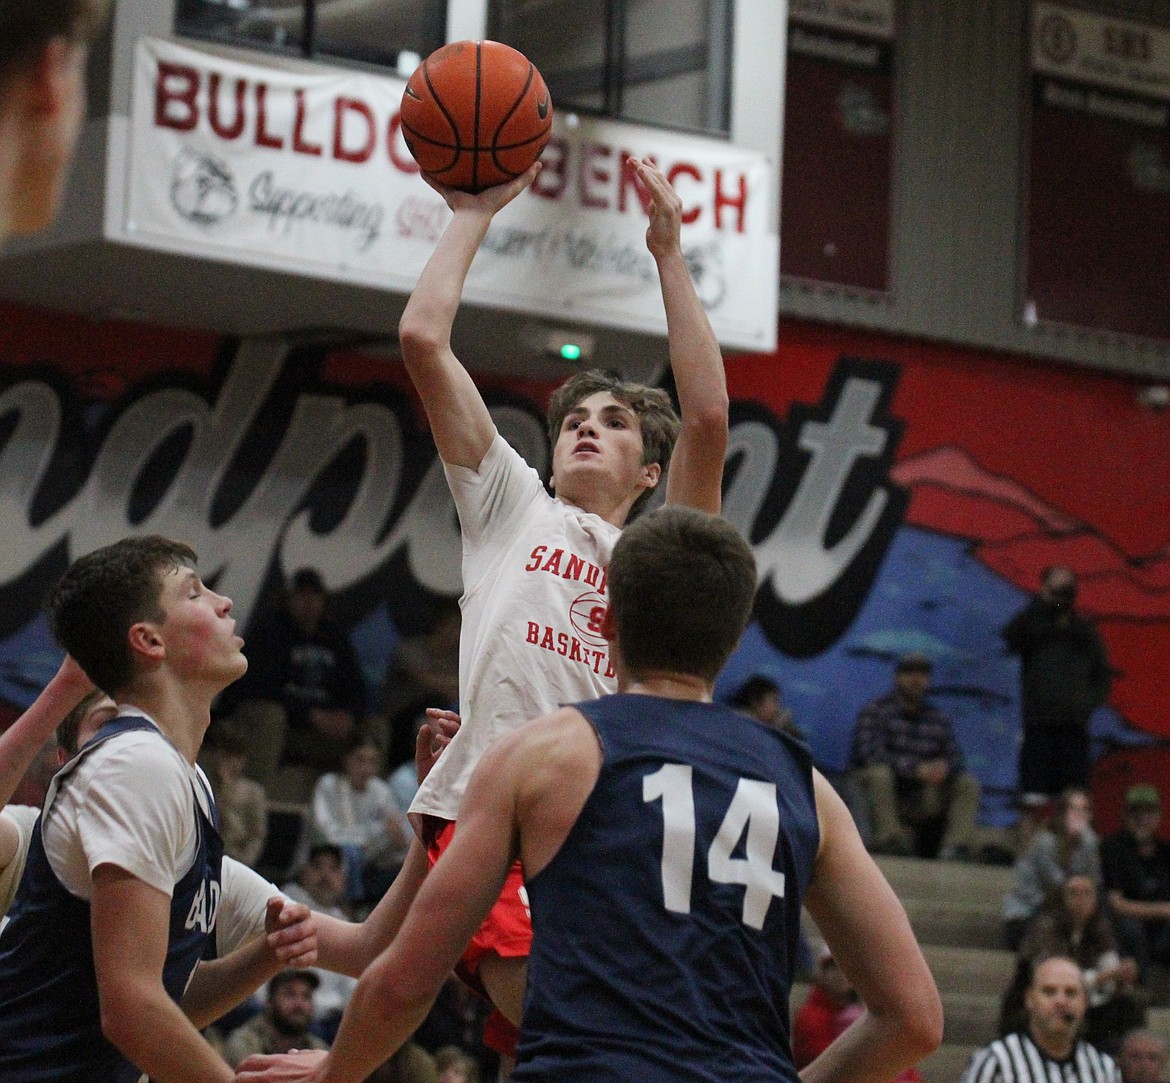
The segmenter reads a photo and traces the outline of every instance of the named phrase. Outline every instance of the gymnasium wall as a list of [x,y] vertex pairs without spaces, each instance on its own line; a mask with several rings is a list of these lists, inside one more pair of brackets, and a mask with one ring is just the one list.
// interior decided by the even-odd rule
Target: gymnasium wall
[[[733,417],[724,512],[755,546],[761,579],[755,620],[719,684],[721,695],[755,672],[776,676],[820,763],[843,767],[857,709],[889,686],[893,659],[910,649],[934,656],[936,700],[953,718],[968,761],[987,787],[986,819],[1008,819],[1017,732],[1016,664],[1003,650],[997,631],[1037,586],[1041,567],[1066,562],[1082,576],[1081,605],[1098,620],[1117,674],[1109,705],[1097,714],[1104,818],[1111,816],[1117,788],[1161,769],[1155,744],[1170,735],[1161,693],[1170,677],[1170,496],[1162,475],[1170,454],[1170,415],[1139,404],[1133,380],[967,350],[785,320],[774,354],[727,357]],[[0,553],[0,693],[10,717],[30,701],[60,660],[39,612],[45,591],[74,556],[129,533],[162,532],[193,543],[203,575],[234,600],[244,623],[281,574],[311,564],[322,569],[373,683],[398,637],[420,630],[435,599],[459,593],[458,524],[419,408],[399,363],[282,339],[235,340],[132,323],[103,322],[12,306],[0,308],[0,491],[6,534]],[[539,471],[549,462],[541,415],[549,386],[512,380],[482,384],[500,427]]]

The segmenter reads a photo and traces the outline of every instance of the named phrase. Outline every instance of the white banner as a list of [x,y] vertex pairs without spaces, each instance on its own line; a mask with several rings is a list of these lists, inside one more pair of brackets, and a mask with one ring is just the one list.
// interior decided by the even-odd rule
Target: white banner
[[[411,290],[450,214],[442,200],[422,181],[399,133],[400,79],[314,65],[242,63],[211,51],[143,38],[137,48],[124,231],[126,240],[185,253],[402,291]],[[722,344],[755,350],[773,349],[777,333],[778,238],[769,231],[769,203],[777,198],[772,172],[762,154],[713,140],[644,127],[584,119],[572,127],[559,115],[537,184],[497,216],[469,276],[465,297],[473,302],[543,315],[660,334],[666,330],[656,270],[644,243],[646,219],[624,157],[651,155],[668,175],[685,204],[683,242],[691,273]]]
[[1035,72],[1147,97],[1170,101],[1170,28],[1088,12],[1055,4],[1041,2],[1034,4],[1032,15],[1032,65]]
[[882,40],[893,40],[895,32],[894,0],[788,0],[788,19],[825,28]]

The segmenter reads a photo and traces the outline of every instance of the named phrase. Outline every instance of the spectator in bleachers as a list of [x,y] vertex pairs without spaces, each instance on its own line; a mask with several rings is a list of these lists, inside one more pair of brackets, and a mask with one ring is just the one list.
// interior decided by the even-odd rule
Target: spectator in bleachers
[[309,1030],[313,1016],[315,991],[319,983],[316,973],[311,970],[282,970],[270,980],[266,1002],[262,1012],[232,1031],[225,1040],[223,1054],[229,1065],[236,1067],[249,1056],[256,1053],[270,1054],[309,1049],[327,1049],[329,1044]]
[[1170,845],[1157,837],[1161,816],[1161,799],[1157,787],[1147,784],[1131,786],[1126,794],[1122,829],[1102,841],[1102,871],[1108,901],[1123,950],[1137,960],[1142,982],[1146,982],[1151,962],[1170,965]]
[[1080,1037],[1087,1001],[1082,970],[1073,959],[1055,955],[1036,965],[1025,993],[1025,1024],[1020,1028],[975,1051],[961,1079],[962,1083],[1120,1083],[1120,1074],[1113,1059]]
[[480,1083],[479,1065],[475,1058],[456,1045],[449,1045],[438,1050],[434,1056],[435,1064],[438,1074],[438,1083]]
[[791,735],[803,740],[805,736],[795,724],[791,710],[783,705],[779,685],[771,678],[761,675],[755,675],[746,680],[727,701],[729,705],[757,720],[768,727]]
[[408,1041],[388,1060],[367,1077],[366,1083],[440,1083],[434,1057],[412,1041]]
[[225,853],[246,865],[255,866],[266,841],[268,812],[266,795],[263,786],[243,775],[248,746],[234,732],[219,730],[205,746],[205,758],[219,816],[219,831],[223,841]]
[[1130,1030],[1123,1036],[1116,1059],[1121,1073],[1122,1083],[1164,1083],[1167,1063],[1167,1044],[1165,1038],[1143,1027]]
[[[339,846],[322,842],[312,847],[293,880],[283,885],[281,889],[291,900],[304,904],[314,911],[342,920],[351,920],[352,914],[346,901],[346,874],[344,856]],[[357,984],[357,978],[319,968],[312,968],[319,981],[314,1000],[313,1031],[330,1042],[335,1035],[341,1016]]]
[[1041,591],[1001,630],[1009,651],[1020,656],[1022,725],[1023,739],[1019,755],[1019,792],[1053,797],[1069,786],[1087,786],[1089,779],[1089,720],[1094,710],[1106,701],[1111,681],[1111,671],[1102,641],[1094,625],[1074,609],[1078,583],[1072,569],[1053,565],[1043,571]]
[[260,612],[249,625],[245,652],[249,662],[247,673],[224,693],[216,715],[248,744],[247,773],[270,790],[278,766],[290,766],[300,786],[290,797],[295,800],[305,796],[319,772],[339,769],[342,750],[364,721],[368,693],[360,665],[347,635],[328,615],[329,596],[320,572],[306,567],[294,573],[281,605]]
[[1001,1014],[1001,1035],[1022,1026],[1024,991],[1039,960],[1058,954],[1075,960],[1082,969],[1088,1005],[1085,1020],[1085,1037],[1096,1047],[1113,1054],[1124,1032],[1145,1022],[1145,1005],[1136,990],[1138,972],[1134,959],[1119,955],[1115,934],[1108,915],[1100,905],[1096,884],[1086,875],[1070,874],[1064,881],[1055,904],[1037,914],[1027,925],[1019,950],[1016,977],[1006,993]]
[[410,761],[414,754],[414,728],[417,717],[427,707],[457,710],[459,690],[459,643],[461,627],[461,613],[457,599],[436,600],[429,618],[429,627],[422,634],[403,637],[389,656],[378,709],[386,732],[386,761],[390,770]]
[[[792,1030],[793,1064],[799,1072],[818,1056],[861,1015],[863,1008],[860,997],[834,959],[827,944],[823,944],[819,954],[811,990],[794,1018]],[[916,1068],[907,1068],[896,1077],[897,1083],[920,1083],[921,1077]]]
[[858,1003],[859,997],[834,959],[827,945],[822,945],[817,961],[811,989],[794,1018],[792,1032],[792,1048],[794,1065],[798,1071],[814,1060],[845,1028],[852,1019],[842,1020],[842,1015]]
[[483,1035],[485,1022],[490,1014],[490,1005],[458,979],[450,978],[444,985],[430,1012],[415,1034],[414,1040],[436,1055],[444,1047],[455,1046],[470,1054],[479,1064],[482,1077],[486,1080],[496,1080],[500,1057],[485,1044]]
[[974,857],[975,821],[981,792],[978,780],[966,770],[948,718],[927,700],[932,668],[931,660],[920,654],[906,654],[895,666],[895,689],[864,706],[859,715],[853,739],[851,763],[868,808],[872,834],[871,849],[876,853],[937,855],[946,859],[962,859]]
[[380,777],[381,751],[372,738],[360,734],[350,739],[342,760],[342,771],[324,773],[316,782],[310,808],[308,831],[310,842],[328,842],[340,847],[345,856],[347,876],[347,896],[352,903],[376,902],[389,886],[404,859],[413,835],[405,814],[395,801],[387,781]]
[[1086,875],[1097,887],[1102,883],[1099,841],[1091,825],[1091,807],[1089,795],[1083,789],[1073,788],[1062,792],[1049,823],[1035,832],[1027,848],[1015,863],[1013,884],[1003,901],[1004,936],[1007,947],[1014,951],[1018,949],[1027,924],[1055,894],[1069,875]]

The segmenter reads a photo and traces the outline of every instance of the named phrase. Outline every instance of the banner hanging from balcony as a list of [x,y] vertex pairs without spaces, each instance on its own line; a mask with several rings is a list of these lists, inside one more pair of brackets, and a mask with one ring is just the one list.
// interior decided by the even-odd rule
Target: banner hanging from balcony
[[[450,214],[441,198],[423,182],[398,130],[402,79],[277,59],[246,63],[213,52],[146,38],[138,44],[124,220],[113,225],[127,243],[400,291],[412,288]],[[775,344],[777,300],[777,241],[769,226],[768,204],[776,192],[763,154],[710,139],[596,119],[559,116],[535,186],[498,215],[470,273],[465,299],[477,303],[651,333],[666,332],[655,266],[644,241],[647,219],[626,157],[651,156],[671,179],[684,205],[683,243],[690,269],[717,334],[723,344],[762,351]]]
[[1021,312],[1026,323],[1049,322],[1165,340],[1170,339],[1170,154],[1170,28],[1039,1],[1032,6],[1031,47],[1032,86],[1030,139],[1027,151],[1025,292]]

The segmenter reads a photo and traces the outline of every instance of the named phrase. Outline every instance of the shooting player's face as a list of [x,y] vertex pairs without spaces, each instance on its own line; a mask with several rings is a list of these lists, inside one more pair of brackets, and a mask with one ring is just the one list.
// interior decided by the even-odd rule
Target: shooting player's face
[[553,452],[553,484],[559,497],[574,503],[587,505],[594,494],[617,492],[634,495],[655,484],[660,473],[658,464],[643,465],[643,444],[639,418],[632,409],[619,401],[608,390],[591,394],[566,413]]

